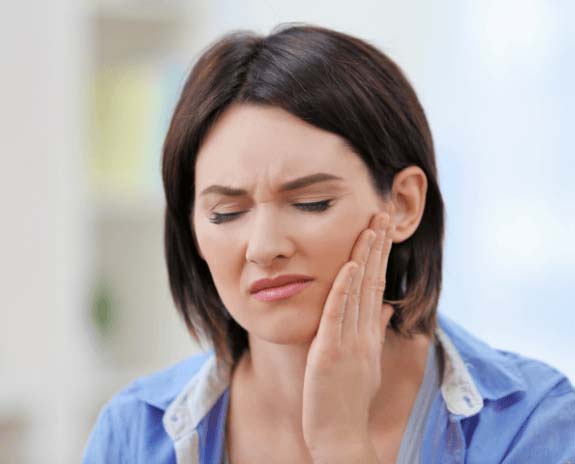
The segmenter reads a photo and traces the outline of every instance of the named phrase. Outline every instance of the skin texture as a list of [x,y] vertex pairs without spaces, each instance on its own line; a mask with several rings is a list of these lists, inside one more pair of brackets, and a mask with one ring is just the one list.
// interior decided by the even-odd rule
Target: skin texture
[[[200,253],[208,265],[217,289],[232,317],[249,333],[250,348],[233,371],[227,429],[231,462],[318,462],[333,449],[353,446],[360,451],[372,445],[379,462],[393,462],[416,395],[423,377],[429,337],[417,336],[411,340],[401,339],[385,328],[392,310],[369,302],[367,297],[355,298],[355,304],[345,303],[345,276],[354,261],[361,269],[349,288],[376,301],[375,288],[365,282],[381,282],[391,244],[402,242],[415,232],[423,214],[427,182],[422,170],[412,165],[395,176],[390,198],[380,198],[368,182],[368,171],[361,158],[349,150],[340,137],[310,125],[281,109],[237,104],[228,108],[206,136],[196,161],[195,204],[191,219]],[[249,294],[248,286],[257,279],[291,273],[304,274],[315,279],[305,290],[288,299],[271,302],[258,301]],[[317,172],[333,174],[344,180],[321,182],[290,192],[278,192],[279,184]],[[377,235],[373,254],[366,248],[366,238],[384,212],[390,214],[386,248],[383,234]],[[214,184],[247,189],[247,195],[233,197],[216,194],[201,195],[202,190]],[[331,206],[322,212],[305,211],[293,205],[328,200]],[[209,221],[218,213],[239,213],[229,221],[217,225]],[[349,327],[356,327],[355,337],[338,337],[334,334],[351,334]],[[362,333],[357,331],[360,315],[369,315],[362,325]],[[350,409],[341,408],[343,391]],[[357,363],[358,356],[369,362]]]

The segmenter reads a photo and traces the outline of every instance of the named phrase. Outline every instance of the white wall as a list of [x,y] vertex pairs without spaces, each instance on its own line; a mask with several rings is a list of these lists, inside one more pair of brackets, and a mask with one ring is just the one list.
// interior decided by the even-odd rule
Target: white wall
[[82,118],[79,98],[83,48],[77,2],[71,0],[30,4],[16,2],[5,8],[0,21],[2,56],[0,86],[1,167],[0,172],[2,224],[0,236],[0,283],[2,299],[0,306],[0,388],[4,409],[23,410],[28,416],[31,432],[21,438],[24,442],[23,462],[71,462],[68,457],[75,451],[79,437],[71,420],[76,390],[81,383],[83,367],[87,360],[86,341],[80,318],[84,300],[85,270],[89,258],[85,244],[89,233],[84,226],[84,172],[80,155]]

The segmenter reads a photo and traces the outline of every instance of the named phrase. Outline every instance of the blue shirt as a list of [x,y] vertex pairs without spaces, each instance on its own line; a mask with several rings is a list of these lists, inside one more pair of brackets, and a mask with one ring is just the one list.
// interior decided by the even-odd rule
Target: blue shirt
[[[448,317],[438,313],[438,327],[435,334],[442,349],[443,370],[440,390],[436,395],[427,418],[421,452],[421,462],[426,464],[441,463],[498,463],[575,464],[575,389],[565,375],[543,362],[491,347],[468,332]],[[230,369],[217,367],[213,350],[192,356],[162,371],[137,379],[120,391],[102,407],[84,451],[83,464],[139,463],[178,464],[213,464],[221,462],[222,457],[229,390]]]

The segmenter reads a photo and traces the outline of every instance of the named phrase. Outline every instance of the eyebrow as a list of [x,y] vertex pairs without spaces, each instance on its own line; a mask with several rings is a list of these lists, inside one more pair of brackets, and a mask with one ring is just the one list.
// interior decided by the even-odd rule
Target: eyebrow
[[[336,175],[325,173],[316,173],[293,180],[287,182],[281,185],[278,190],[281,193],[298,189],[317,183],[334,180],[343,181],[344,179]],[[201,196],[212,193],[228,196],[243,196],[248,194],[248,190],[219,185],[212,185],[202,191],[200,195]]]

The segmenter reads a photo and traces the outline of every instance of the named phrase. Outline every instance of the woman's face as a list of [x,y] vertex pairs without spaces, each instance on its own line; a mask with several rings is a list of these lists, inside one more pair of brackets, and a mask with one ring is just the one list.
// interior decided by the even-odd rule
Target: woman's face
[[[195,200],[192,220],[200,253],[206,261],[221,299],[231,315],[249,334],[276,344],[311,343],[318,328],[324,304],[333,282],[342,265],[349,260],[352,248],[360,232],[368,226],[372,216],[386,207],[369,182],[368,171],[362,160],[347,147],[337,135],[319,129],[278,108],[237,105],[228,108],[208,133],[198,153],[195,175]],[[304,274],[314,279],[303,291],[286,299],[268,302],[255,299],[248,289],[251,283],[261,278],[271,278],[285,274]],[[293,180],[323,172],[340,179],[315,182],[296,189],[282,191],[281,186]],[[230,196],[216,190],[203,194],[204,190],[213,185],[244,189],[246,193]],[[318,202],[313,211],[295,204]],[[222,219],[223,214],[234,214]]]

